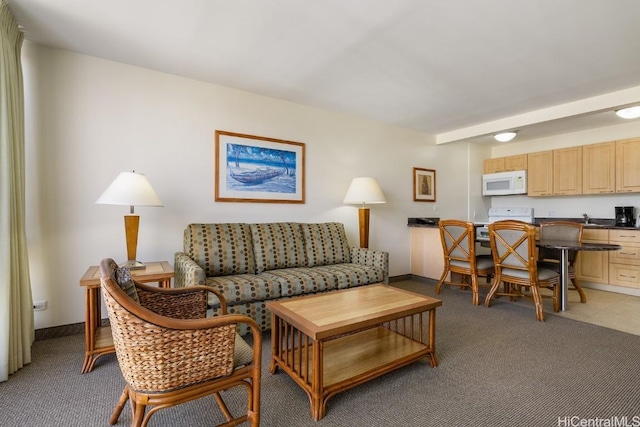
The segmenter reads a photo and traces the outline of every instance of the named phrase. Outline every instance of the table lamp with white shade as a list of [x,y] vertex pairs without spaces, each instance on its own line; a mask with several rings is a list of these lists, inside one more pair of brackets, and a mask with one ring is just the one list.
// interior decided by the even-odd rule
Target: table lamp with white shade
[[130,214],[124,216],[127,251],[127,262],[123,265],[131,269],[144,269],[146,265],[136,260],[137,245],[139,224],[139,216],[134,214],[134,206],[162,207],[163,205],[145,175],[132,171],[130,172],[122,172],[118,176],[104,192],[96,202],[96,204],[121,205],[130,205]]
[[346,204],[358,204],[362,206],[359,209],[360,248],[368,248],[369,244],[369,229],[370,209],[365,205],[370,204],[379,204],[386,203],[385,197],[376,179],[372,177],[357,177],[352,180],[343,202]]

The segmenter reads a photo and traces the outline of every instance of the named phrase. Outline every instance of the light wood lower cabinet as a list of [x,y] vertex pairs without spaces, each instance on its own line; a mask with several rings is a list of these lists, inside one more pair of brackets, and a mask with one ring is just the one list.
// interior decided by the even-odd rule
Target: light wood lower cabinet
[[[605,251],[580,251],[577,256],[576,269],[576,275],[577,279],[592,282],[606,284],[609,282],[609,253]],[[583,229],[582,242],[601,243],[609,243],[609,231],[601,229]]]
[[610,230],[584,229],[583,236],[583,242],[608,243],[621,245],[623,249],[616,251],[583,251],[579,252],[576,268],[577,279],[591,282],[629,288],[640,289],[640,230]]
[[611,285],[638,288],[640,289],[640,231],[630,230],[609,230],[609,242],[622,245],[622,250],[611,252],[609,256],[609,284]]
[[444,268],[444,258],[439,229],[436,227],[410,227],[411,261],[410,269],[412,274],[423,277],[439,280]]

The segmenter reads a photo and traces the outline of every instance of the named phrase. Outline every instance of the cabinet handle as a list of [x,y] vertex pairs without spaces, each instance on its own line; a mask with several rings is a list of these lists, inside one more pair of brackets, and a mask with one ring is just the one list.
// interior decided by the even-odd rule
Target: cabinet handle
[[627,278],[636,279],[636,276],[632,276],[622,275],[621,273],[620,277]]
[[638,254],[634,252],[635,253],[619,252],[620,255],[630,255],[635,256]]
[[638,236],[634,235],[621,235],[618,237],[627,238],[635,238]]

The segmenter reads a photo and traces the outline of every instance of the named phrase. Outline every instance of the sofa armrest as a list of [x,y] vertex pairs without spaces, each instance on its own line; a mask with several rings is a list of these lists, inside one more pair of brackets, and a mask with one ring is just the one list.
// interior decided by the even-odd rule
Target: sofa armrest
[[174,287],[178,288],[196,285],[206,285],[206,275],[204,270],[199,265],[183,252],[176,252],[174,260]]
[[387,252],[374,250],[365,248],[350,247],[351,263],[376,267],[382,269],[384,272],[384,283],[389,284],[389,253]]

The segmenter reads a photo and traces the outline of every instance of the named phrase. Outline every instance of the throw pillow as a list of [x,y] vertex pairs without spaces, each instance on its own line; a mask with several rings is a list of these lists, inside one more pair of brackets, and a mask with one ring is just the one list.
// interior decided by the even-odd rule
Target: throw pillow
[[131,274],[130,269],[126,267],[117,267],[115,270],[115,279],[117,283],[124,292],[132,299],[139,304],[139,299],[137,293]]

